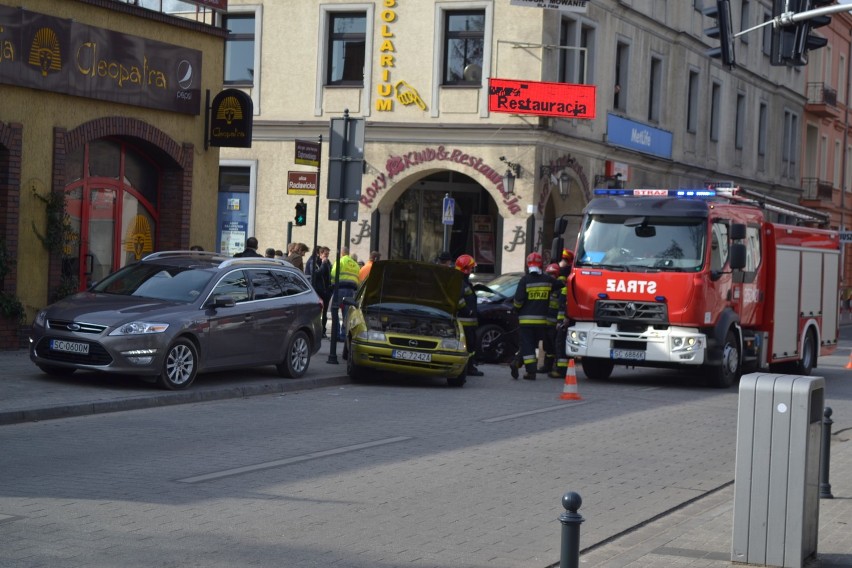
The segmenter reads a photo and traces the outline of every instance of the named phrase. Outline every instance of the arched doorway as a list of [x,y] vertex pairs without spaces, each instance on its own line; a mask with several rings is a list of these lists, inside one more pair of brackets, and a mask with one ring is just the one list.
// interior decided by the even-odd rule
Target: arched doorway
[[88,142],[68,155],[66,163],[67,184],[64,189],[66,212],[76,239],[70,242],[64,256],[63,271],[66,275],[77,279],[81,290],[115,270],[154,251],[157,243],[159,217],[160,171],[156,162],[138,148],[121,138],[105,138]]
[[[487,191],[471,177],[454,171],[441,171],[428,176],[414,183],[396,200],[391,211],[390,248],[389,258],[402,258],[432,262],[446,248],[454,258],[462,254],[472,254],[478,261],[477,273],[494,273],[499,261],[496,248],[499,214],[496,203]],[[450,196],[455,202],[453,224],[448,226],[443,225],[443,200],[446,195]]]

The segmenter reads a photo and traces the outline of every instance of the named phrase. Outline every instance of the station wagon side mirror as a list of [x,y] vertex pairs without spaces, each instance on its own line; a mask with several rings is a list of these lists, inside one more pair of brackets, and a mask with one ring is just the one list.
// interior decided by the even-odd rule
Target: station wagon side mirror
[[234,298],[229,295],[225,294],[218,294],[213,296],[211,300],[208,302],[207,306],[215,309],[222,308],[230,308],[236,305]]

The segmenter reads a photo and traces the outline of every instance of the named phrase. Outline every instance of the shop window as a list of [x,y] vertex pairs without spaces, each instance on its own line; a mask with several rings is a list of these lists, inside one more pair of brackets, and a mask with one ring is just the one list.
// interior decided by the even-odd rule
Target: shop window
[[361,12],[355,13],[342,12],[330,14],[329,19],[327,81],[327,85],[346,85],[363,86],[364,78],[365,51],[366,41],[366,13]]
[[230,13],[224,17],[224,25],[229,30],[225,45],[225,60],[224,81],[225,85],[246,86],[254,86],[255,80],[256,60],[255,62],[256,18],[254,12],[246,13]]
[[482,82],[483,57],[484,53],[485,10],[467,10],[463,11],[445,11],[444,30],[444,44],[443,85],[461,85],[480,86]]

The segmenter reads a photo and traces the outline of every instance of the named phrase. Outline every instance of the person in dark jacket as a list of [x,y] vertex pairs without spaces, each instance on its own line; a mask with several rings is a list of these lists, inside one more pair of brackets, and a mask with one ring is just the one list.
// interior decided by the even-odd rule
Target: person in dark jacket
[[[551,293],[558,280],[542,272],[543,259],[541,253],[533,252],[528,255],[526,260],[527,272],[519,281],[513,301],[514,306],[518,314],[520,330],[520,362],[525,369],[524,380],[536,380],[537,362],[536,350],[541,342],[547,346],[548,334],[551,325],[548,321]],[[517,379],[517,361],[512,366],[512,377]]]
[[234,257],[263,257],[257,252],[258,246],[258,240],[254,237],[249,237],[246,241],[245,245],[245,249],[241,252],[234,255]]
[[465,332],[465,338],[469,355],[467,370],[467,376],[481,376],[485,374],[477,368],[474,363],[476,344],[476,334],[478,323],[478,313],[477,298],[469,279],[476,265],[475,259],[471,255],[463,254],[455,260],[455,268],[464,274],[463,284],[459,303],[458,318]]

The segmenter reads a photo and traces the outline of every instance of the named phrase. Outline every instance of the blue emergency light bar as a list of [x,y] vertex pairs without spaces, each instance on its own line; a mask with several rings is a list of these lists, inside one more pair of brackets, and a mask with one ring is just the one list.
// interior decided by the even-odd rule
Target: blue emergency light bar
[[594,195],[605,196],[633,196],[658,197],[705,198],[716,197],[717,191],[710,189],[627,189],[606,189],[602,188],[593,190]]

